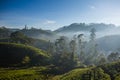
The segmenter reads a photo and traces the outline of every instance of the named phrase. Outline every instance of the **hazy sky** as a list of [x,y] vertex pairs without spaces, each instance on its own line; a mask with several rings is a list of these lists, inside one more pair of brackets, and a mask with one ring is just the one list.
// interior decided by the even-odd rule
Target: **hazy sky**
[[68,25],[72,23],[79,23],[83,22],[88,23],[102,23],[100,22],[107,23],[112,23],[118,25],[120,25],[120,0],[0,0],[0,26],[14,27],[17,28],[23,28],[26,23],[28,26],[29,27],[33,27],[45,29],[49,29],[53,30],[63,26]]

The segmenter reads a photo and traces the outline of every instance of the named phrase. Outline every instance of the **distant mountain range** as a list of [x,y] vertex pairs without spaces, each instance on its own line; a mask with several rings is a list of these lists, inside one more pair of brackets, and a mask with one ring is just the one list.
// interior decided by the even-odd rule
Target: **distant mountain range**
[[89,31],[93,28],[94,28],[98,31],[104,30],[107,29],[113,28],[117,27],[113,24],[109,24],[99,23],[92,23],[88,24],[82,23],[73,23],[73,24],[66,26],[60,28],[54,31],[54,32],[58,33],[67,32],[74,32],[85,31]]
[[29,29],[23,28],[25,29],[16,29],[12,28],[12,29],[10,28],[0,27],[0,36],[2,37],[9,36],[12,32],[19,31],[25,34],[26,36],[38,39],[48,40],[52,40],[53,41],[59,37],[60,36],[66,36],[70,38],[72,38],[74,35],[79,34],[83,34],[88,38],[89,38],[90,32],[91,29],[94,28],[96,29],[96,38],[99,38],[105,36],[111,35],[115,35],[120,34],[120,27],[118,27],[113,24],[97,23],[92,23],[88,24],[84,23],[73,23],[67,26],[64,26],[54,31],[46,30],[39,29],[33,28]]
[[[66,36],[71,39],[72,39],[74,35],[83,33],[87,41],[89,40],[90,32],[91,29],[94,28],[96,29],[96,43],[98,44],[98,48],[102,51],[102,50],[107,52],[110,51],[120,51],[120,43],[119,45],[120,37],[120,27],[118,27],[112,24],[96,23],[87,24],[83,23],[74,23],[72,24],[71,25],[62,27],[54,31],[46,30],[38,29],[34,28],[28,29],[13,29],[2,27],[0,27],[0,36],[1,40],[3,37],[3,39],[5,38],[9,38],[11,33],[16,31],[20,31],[21,32],[27,36],[35,39],[39,39],[45,41],[43,40],[48,41],[49,41],[49,40],[54,42],[55,40],[56,39],[60,37],[58,36]],[[41,41],[36,41],[35,45],[42,45],[43,42]]]
[[22,29],[8,28],[4,27],[0,27],[0,38],[5,38],[10,37],[10,35],[12,32],[19,31],[26,35],[26,36],[37,39],[49,40],[50,38],[50,40],[54,39],[55,36],[56,38],[56,34],[53,34],[55,33],[49,30],[35,29],[37,28],[25,29],[26,28]]
[[85,35],[85,38],[86,36],[88,41],[90,34],[90,30],[93,28],[97,29],[96,30],[96,43],[98,44],[98,48],[100,51],[104,51],[108,53],[110,53],[110,51],[120,52],[120,27],[118,27],[113,24],[96,23],[84,24],[86,23],[84,23],[75,23],[71,24],[72,25],[62,27],[54,31],[54,33],[55,31],[57,35],[58,34],[66,36],[73,38],[74,35],[82,34],[81,33]]
[[23,29],[19,31],[21,32],[28,36],[28,37],[32,37],[33,38],[47,40],[51,40],[51,38],[53,38],[57,35],[55,34],[51,31],[49,30],[36,29],[32,28],[34,29]]

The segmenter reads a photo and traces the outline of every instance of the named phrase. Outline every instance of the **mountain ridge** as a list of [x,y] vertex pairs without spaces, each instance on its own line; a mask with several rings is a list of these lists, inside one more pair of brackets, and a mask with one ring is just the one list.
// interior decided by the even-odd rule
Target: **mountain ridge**
[[67,26],[64,26],[54,31],[54,32],[58,33],[65,32],[70,32],[83,31],[90,31],[90,29],[94,28],[98,31],[110,28],[113,28],[118,27],[116,25],[112,24],[98,23],[88,23],[90,24],[82,23],[73,23]]

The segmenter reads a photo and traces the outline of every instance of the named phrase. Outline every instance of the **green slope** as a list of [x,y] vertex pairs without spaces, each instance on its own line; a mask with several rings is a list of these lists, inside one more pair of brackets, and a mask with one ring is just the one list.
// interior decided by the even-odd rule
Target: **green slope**
[[97,66],[100,67],[104,70],[104,72],[110,75],[111,79],[112,80],[120,80],[120,61],[116,62],[110,63],[106,65]]
[[52,76],[53,75],[45,74],[41,73],[41,72],[46,70],[46,67],[41,67],[43,66],[39,67],[33,67],[25,69],[10,69],[6,68],[8,69],[4,68],[0,68],[0,80],[49,80]]
[[85,79],[84,75],[85,77],[85,75],[89,76],[89,74],[91,79],[88,80],[119,80],[120,80],[120,62],[113,62],[115,63],[111,63],[103,65],[97,67],[89,68],[85,68],[73,69],[73,70],[61,75],[58,75],[52,78],[54,79],[51,80],[87,80],[89,79]]
[[43,65],[47,64],[47,62],[48,58],[49,58],[45,52],[39,49],[35,48],[31,46],[21,44],[11,43],[4,43],[0,42],[0,66],[4,67],[15,66],[22,66],[27,65],[31,66],[36,65]]
[[[88,80],[88,79],[84,79],[86,78],[82,76],[86,75],[91,74],[91,79],[89,79],[90,80],[120,80],[120,72],[119,70],[120,62],[116,62],[116,63],[107,64],[96,67],[80,68],[74,69],[64,74],[54,76],[56,75],[49,73],[43,73],[48,70],[48,67],[47,66],[45,67],[46,66],[42,67],[43,66],[39,67],[33,67],[25,69],[17,69],[13,68],[15,69],[9,68],[0,68],[0,80]],[[112,73],[112,75],[115,75],[114,78],[111,78],[111,74],[109,73]]]
[[[69,72],[62,75],[56,76],[52,79],[55,80],[89,80],[87,79],[91,80],[89,79],[94,80],[96,79],[101,80],[111,80],[109,75],[105,73],[104,72],[101,68],[95,69],[95,70],[91,68],[87,68],[83,69],[75,69]],[[85,78],[84,76],[87,75],[87,76],[91,75],[90,78]],[[98,72],[100,73],[95,74],[95,78],[94,75],[94,71]]]

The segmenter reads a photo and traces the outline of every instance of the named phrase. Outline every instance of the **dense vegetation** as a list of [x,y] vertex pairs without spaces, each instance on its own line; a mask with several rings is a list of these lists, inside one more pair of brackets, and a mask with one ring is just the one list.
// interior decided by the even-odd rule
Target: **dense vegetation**
[[112,80],[120,80],[120,61],[118,62],[114,62],[110,64],[98,66],[99,67],[101,67],[104,71],[106,73],[110,75],[111,79]]
[[43,74],[42,72],[46,70],[46,68],[44,67],[31,67],[33,68],[21,69],[10,69],[6,68],[8,69],[4,68],[0,68],[0,80],[47,80],[47,79],[52,77],[52,75],[50,74]]
[[31,38],[27,36],[21,32],[19,31],[14,31],[16,32],[12,32],[9,37],[4,38],[0,38],[0,42],[7,42],[12,43],[10,42],[15,43],[23,44],[27,45],[25,44],[30,45],[36,47],[43,50],[47,51],[49,44],[52,44],[50,42],[45,40],[39,39],[37,39]]
[[[120,80],[120,62],[113,62],[115,63],[105,64],[97,67],[85,68],[81,68],[75,69],[67,73],[60,75],[54,77],[53,80],[97,80],[95,79],[100,80]],[[84,77],[86,74],[89,78],[89,79]]]
[[[120,54],[119,50],[117,51],[111,51],[110,53],[102,52],[102,51],[98,49],[99,44],[96,43],[96,30],[93,25],[98,25],[96,24],[91,24],[91,30],[89,27],[89,37],[87,36],[90,39],[86,40],[85,37],[86,35],[82,33],[77,34],[73,35],[70,39],[68,36],[60,36],[60,35],[56,37],[53,35],[55,34],[50,31],[44,31],[40,29],[34,29],[36,28],[27,29],[26,25],[25,28],[20,30],[11,30],[4,27],[0,28],[0,30],[2,30],[0,34],[0,68],[0,79],[2,80],[6,79],[11,80],[16,80],[14,79],[22,80],[20,79],[27,80],[29,79],[34,80],[81,80],[85,80],[89,78],[89,80],[119,80],[120,78]],[[85,31],[87,27],[84,27],[87,25],[80,23],[82,24],[72,24],[70,28],[71,28],[75,25],[79,25],[76,27],[82,26],[81,29],[85,28]],[[100,24],[99,26],[105,26],[104,24]],[[41,38],[35,38],[39,36]]]
[[[25,80],[29,80],[27,79],[33,80],[37,80],[35,79],[40,80],[88,80],[89,77],[89,80],[97,80],[95,79],[100,80],[120,80],[120,70],[119,72],[120,68],[119,70],[120,64],[120,62],[114,62],[116,63],[107,64],[96,67],[80,68],[74,69],[70,71],[60,75],[55,75],[49,72],[46,71],[48,71],[48,67],[47,66],[45,67],[46,66],[42,67],[44,66],[38,67],[33,67],[25,69],[19,69],[15,68],[17,69],[5,68],[0,68],[0,79],[3,80],[17,80],[15,79],[20,80],[20,79]],[[88,76],[87,78],[84,76]]]
[[8,67],[11,66],[22,66],[27,65],[25,66],[34,65],[41,65],[46,64],[46,62],[48,58],[47,54],[43,51],[39,49],[35,48],[34,47],[20,44],[12,43],[0,43],[0,53],[1,51],[0,56],[0,66]]

